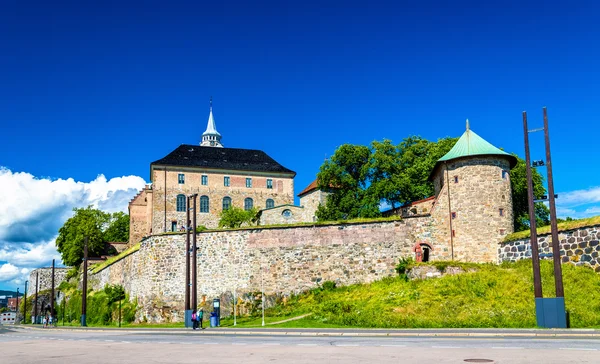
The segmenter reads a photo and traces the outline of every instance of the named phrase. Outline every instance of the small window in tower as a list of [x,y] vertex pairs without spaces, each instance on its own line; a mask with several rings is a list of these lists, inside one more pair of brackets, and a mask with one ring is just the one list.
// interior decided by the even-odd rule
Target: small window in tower
[[178,183],[180,184],[184,184],[185,182],[185,178],[184,174],[178,174]]
[[500,236],[501,235],[505,235],[505,229],[499,229]]
[[252,178],[246,178],[246,186],[247,188],[251,188],[252,186]]
[[502,179],[507,179],[508,177],[508,171],[504,170],[502,170]]
[[455,237],[456,235],[455,230],[452,230],[451,235],[452,233],[452,237]]
[[266,181],[266,185],[267,189],[272,189],[273,187],[272,179],[267,179]]
[[459,177],[458,176],[454,176],[454,183],[458,183]]
[[229,187],[230,185],[230,178],[229,176],[225,176],[224,179],[224,186]]
[[452,219],[455,219],[457,217],[457,213],[455,212],[453,212],[451,213]]
[[201,184],[204,185],[208,185],[208,176],[206,175],[202,175],[201,178]]
[[499,214],[500,216],[504,216],[504,209],[503,208],[499,208]]

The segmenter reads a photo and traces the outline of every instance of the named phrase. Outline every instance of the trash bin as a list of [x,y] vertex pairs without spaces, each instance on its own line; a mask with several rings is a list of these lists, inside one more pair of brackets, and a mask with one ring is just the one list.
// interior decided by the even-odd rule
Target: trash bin
[[217,327],[218,325],[217,317],[215,312],[211,312],[210,317],[210,327]]

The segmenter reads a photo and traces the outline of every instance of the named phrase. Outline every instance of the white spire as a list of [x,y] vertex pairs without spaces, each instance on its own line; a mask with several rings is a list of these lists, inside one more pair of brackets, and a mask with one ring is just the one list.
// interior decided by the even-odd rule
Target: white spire
[[215,123],[212,111],[212,96],[210,102],[210,108],[208,122],[206,131],[202,135],[202,139],[200,145],[203,146],[224,147],[221,143],[221,135],[216,129]]

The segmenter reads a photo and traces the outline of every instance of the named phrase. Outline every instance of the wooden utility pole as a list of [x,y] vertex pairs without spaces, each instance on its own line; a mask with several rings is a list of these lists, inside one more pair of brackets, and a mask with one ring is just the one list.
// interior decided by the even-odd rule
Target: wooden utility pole
[[564,297],[564,293],[562,275],[562,269],[561,262],[556,215],[555,198],[553,182],[552,164],[551,159],[550,144],[550,140],[548,126],[547,111],[546,107],[543,108],[544,130],[545,138],[546,160],[548,187],[548,192],[550,213],[550,217],[552,241],[552,245],[554,269],[555,281],[556,297]]
[[87,302],[87,276],[88,254],[88,239],[87,235],[84,239],[84,248],[83,269],[82,300],[81,326],[87,326],[86,320]]
[[534,198],[530,155],[529,140],[528,135],[529,133],[527,121],[527,113],[523,110],[523,119],[526,165],[527,181],[528,203],[530,223],[530,244],[532,251],[533,279],[534,277],[534,294],[535,298],[543,298],[542,290],[542,286],[540,270],[539,253],[537,241],[536,220]]

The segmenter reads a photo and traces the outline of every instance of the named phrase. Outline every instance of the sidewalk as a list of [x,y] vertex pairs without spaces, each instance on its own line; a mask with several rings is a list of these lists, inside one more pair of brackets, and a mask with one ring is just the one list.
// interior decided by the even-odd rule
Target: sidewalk
[[45,328],[35,325],[17,325],[12,327],[16,329],[54,331],[114,331],[134,333],[153,333],[176,334],[187,333],[191,334],[212,335],[285,336],[328,336],[387,337],[533,337],[580,338],[600,338],[600,330],[592,329],[460,329],[316,329],[306,328],[302,329],[252,328],[237,328],[233,327],[223,328],[208,328],[204,330],[194,331],[190,328],[133,328],[60,326],[52,328]]

